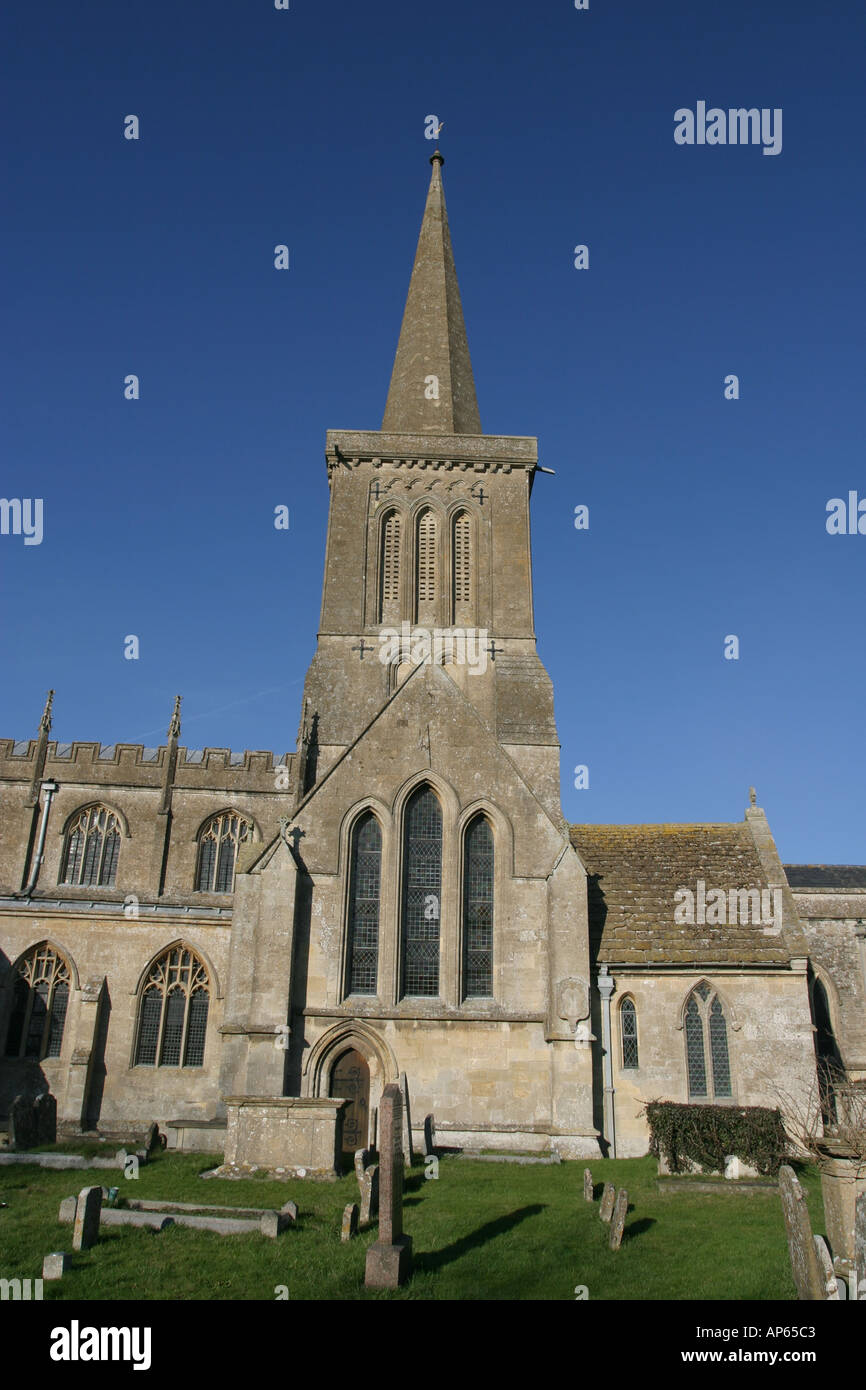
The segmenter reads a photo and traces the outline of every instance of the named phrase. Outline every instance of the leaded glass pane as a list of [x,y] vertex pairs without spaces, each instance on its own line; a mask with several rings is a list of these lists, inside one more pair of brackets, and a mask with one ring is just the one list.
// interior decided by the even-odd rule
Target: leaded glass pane
[[710,1047],[712,1064],[714,1096],[723,1098],[732,1096],[726,1022],[721,1004],[717,996],[713,1000],[710,1008],[709,1025]]
[[62,1041],[69,996],[69,986],[64,980],[56,984],[51,1004],[51,1013],[48,1042],[46,1056],[52,1058],[59,1057],[61,1053]]
[[169,993],[166,1005],[160,1063],[162,1065],[176,1066],[180,1064],[181,1048],[186,1002],[186,997],[182,989],[178,988]]
[[74,829],[69,838],[67,851],[66,866],[63,881],[67,883],[77,883],[79,878],[83,850],[84,838],[80,829]]
[[27,1058],[40,1058],[42,1054],[42,1045],[47,1020],[50,986],[43,980],[31,990],[31,1011],[28,1026],[24,1054]]
[[465,997],[493,997],[493,887],[494,853],[492,829],[484,816],[475,819],[466,831],[464,866],[464,965]]
[[82,885],[92,886],[98,884],[100,859],[102,847],[102,832],[97,828],[93,828],[87,833],[83,866],[80,881]]
[[209,1004],[209,995],[204,989],[198,989],[192,995],[189,1001],[189,1012],[184,1066],[201,1066],[203,1062]]
[[707,1087],[703,1023],[697,1001],[693,994],[689,999],[685,1014],[685,1023],[689,1092],[690,1097],[707,1097]]
[[442,821],[439,803],[430,788],[424,787],[414,794],[407,807],[404,858],[403,923],[403,994],[407,996],[437,996],[439,987],[439,942],[442,842]]
[[114,886],[115,881],[120,839],[118,833],[113,830],[106,835],[103,865],[99,881],[101,886]]
[[212,891],[213,887],[215,863],[216,859],[216,840],[210,836],[202,841],[200,856],[198,880],[196,886],[199,891]]
[[8,1056],[17,1057],[20,1051],[23,1031],[29,996],[29,986],[19,973],[14,985],[12,1009],[7,1039],[6,1051]]
[[356,825],[353,836],[349,913],[349,978],[348,993],[375,995],[377,986],[378,944],[381,862],[381,830],[373,813],[367,813]]
[[623,1062],[623,1069],[633,1069],[638,1068],[638,1043],[635,1005],[631,999],[624,999],[620,1010]]
[[225,893],[231,891],[233,877],[235,857],[235,841],[226,835],[220,843],[219,854],[216,876],[216,891]]
[[136,1065],[154,1065],[156,1058],[162,1002],[162,993],[156,989],[149,989],[142,998],[138,1041],[136,1055]]

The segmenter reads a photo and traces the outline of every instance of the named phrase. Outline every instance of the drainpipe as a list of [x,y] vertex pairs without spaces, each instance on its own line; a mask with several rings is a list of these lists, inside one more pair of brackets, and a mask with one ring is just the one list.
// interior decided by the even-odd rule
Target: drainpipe
[[602,1002],[602,1048],[604,1084],[604,1115],[605,1129],[609,1140],[610,1158],[617,1158],[616,1138],[615,1093],[613,1084],[612,1063],[611,997],[615,989],[615,982],[608,972],[608,967],[604,964],[600,969],[597,985]]
[[21,897],[30,897],[34,891],[42,861],[47,828],[48,815],[53,795],[58,789],[58,783],[51,781],[45,781],[40,785],[44,796],[37,848],[32,863],[30,878],[24,890],[14,896]]

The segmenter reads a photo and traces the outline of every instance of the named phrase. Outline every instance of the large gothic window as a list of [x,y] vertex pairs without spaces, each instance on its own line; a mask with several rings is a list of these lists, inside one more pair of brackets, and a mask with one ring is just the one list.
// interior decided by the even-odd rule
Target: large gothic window
[[726,1017],[721,1000],[706,982],[702,982],[691,992],[686,1005],[684,1016],[688,1077],[689,1100],[701,1102],[732,1098],[732,1092]]
[[439,949],[442,849],[442,816],[438,800],[430,788],[424,785],[413,794],[406,807],[403,864],[402,969],[402,995],[407,996],[437,996],[439,989]]
[[135,1065],[200,1067],[203,1063],[209,1002],[209,982],[206,969],[196,954],[181,945],[167,950],[151,967],[141,995],[135,1056]]
[[420,624],[435,625],[436,619],[438,530],[436,518],[433,512],[428,509],[421,513],[417,527],[416,589],[415,620]]
[[381,530],[380,571],[380,591],[379,618],[383,623],[400,621],[401,518],[396,512],[390,511],[385,518]]
[[627,996],[622,1001],[620,1008],[620,1019],[622,1054],[622,1069],[638,1069],[639,1063],[636,1007],[633,1000]]
[[67,962],[46,943],[30,950],[18,964],[12,998],[12,1009],[6,1044],[6,1056],[39,1060],[60,1057],[70,989],[70,970]]
[[453,567],[452,590],[453,621],[455,625],[471,623],[473,617],[472,606],[472,576],[471,517],[465,512],[461,512],[454,518],[453,529]]
[[239,845],[252,837],[252,825],[235,812],[224,812],[214,818],[206,825],[201,833],[195,886],[197,891],[232,892],[236,857]]
[[463,948],[464,998],[492,997],[493,993],[494,850],[492,829],[486,817],[481,815],[472,820],[465,833],[463,880]]
[[68,826],[60,881],[66,884],[111,887],[115,882],[121,831],[119,817],[105,806],[93,805],[78,812]]
[[381,831],[376,817],[368,811],[355,822],[351,841],[348,930],[347,994],[376,995],[377,986],[378,947],[381,869]]

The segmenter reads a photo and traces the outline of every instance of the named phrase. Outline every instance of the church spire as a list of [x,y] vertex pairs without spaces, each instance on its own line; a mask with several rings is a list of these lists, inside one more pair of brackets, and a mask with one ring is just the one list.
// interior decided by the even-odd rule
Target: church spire
[[441,170],[444,159],[437,149],[430,160],[433,167],[390,385],[382,430],[391,433],[455,434],[481,434],[481,426],[442,185]]

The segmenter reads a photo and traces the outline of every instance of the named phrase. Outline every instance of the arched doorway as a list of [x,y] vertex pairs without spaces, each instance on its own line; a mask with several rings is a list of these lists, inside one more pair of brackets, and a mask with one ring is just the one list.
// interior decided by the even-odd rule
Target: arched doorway
[[329,1094],[332,1098],[345,1098],[351,1102],[344,1113],[342,1147],[343,1154],[352,1155],[359,1149],[366,1148],[368,1144],[370,1076],[369,1067],[365,1058],[356,1049],[349,1049],[341,1054],[331,1070]]

